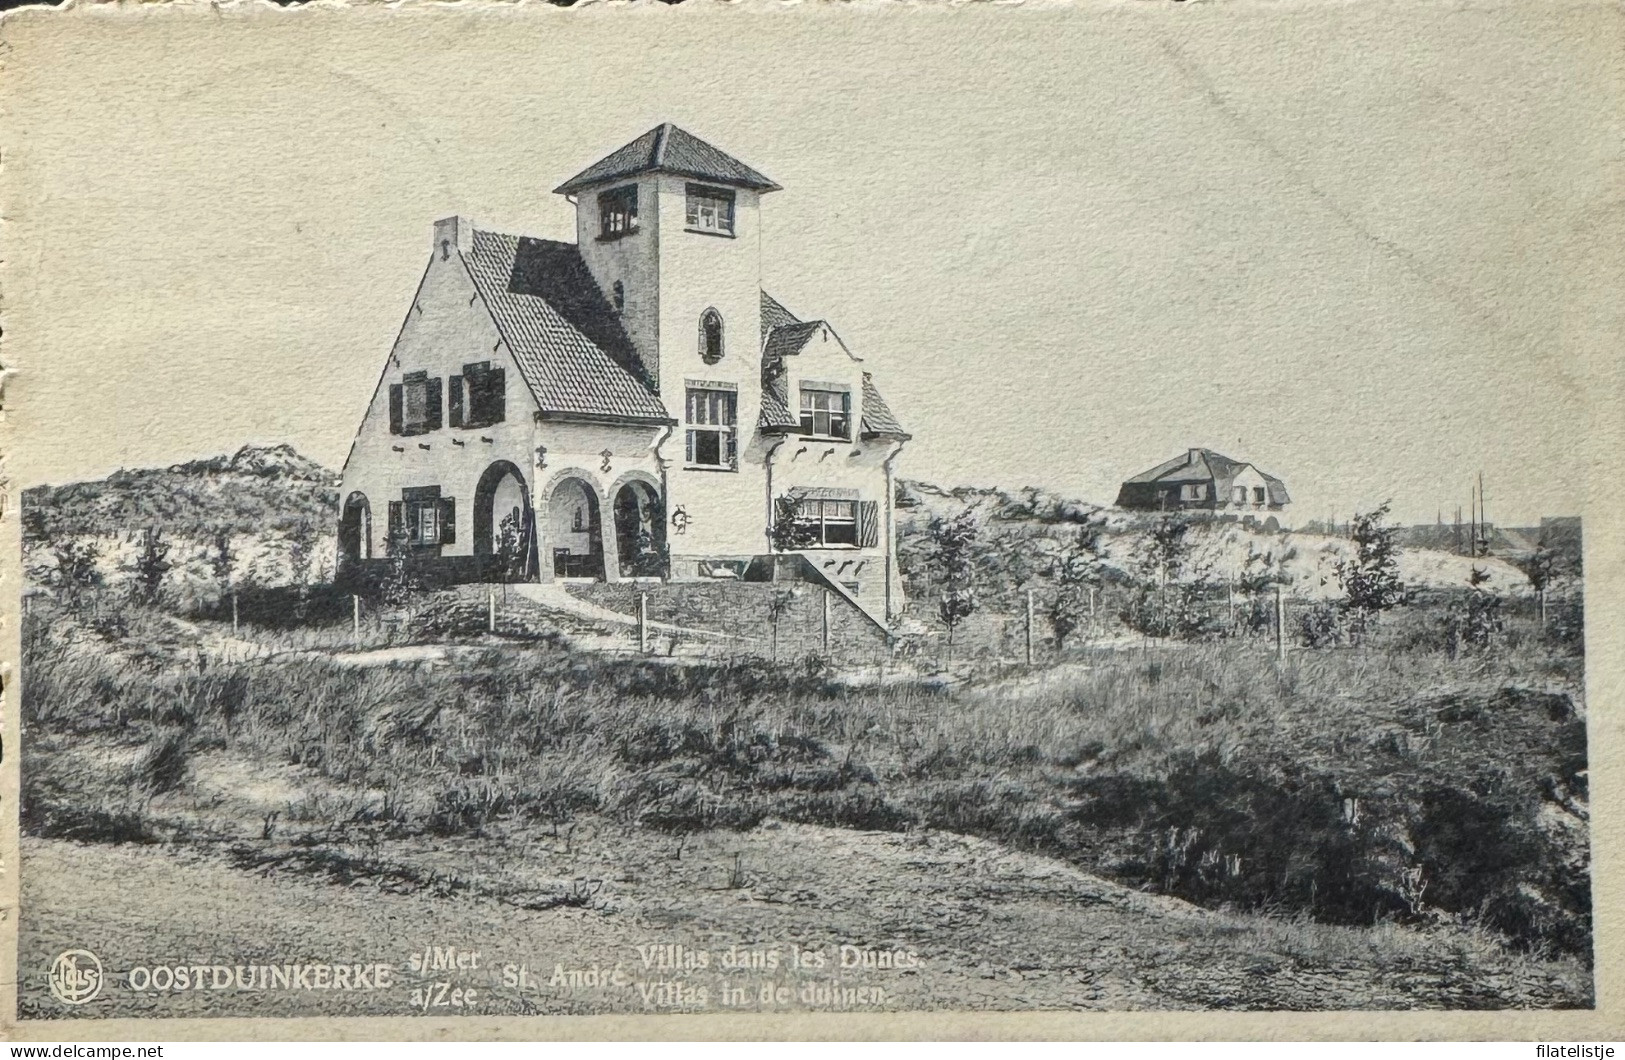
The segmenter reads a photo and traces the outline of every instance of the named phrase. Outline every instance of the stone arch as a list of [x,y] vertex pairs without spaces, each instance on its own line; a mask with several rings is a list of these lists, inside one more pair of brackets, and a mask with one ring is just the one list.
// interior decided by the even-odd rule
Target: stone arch
[[524,474],[518,466],[507,460],[496,460],[484,470],[476,487],[474,497],[472,551],[483,559],[487,574],[507,580],[531,577],[537,569],[535,518]]
[[593,475],[581,469],[566,468],[551,476],[537,518],[543,568],[555,578],[589,578],[606,581],[605,538],[602,515],[603,496]]
[[341,515],[339,530],[339,566],[346,571],[361,561],[372,559],[372,535],[370,503],[365,494],[359,491],[353,491],[346,498]]
[[667,573],[666,544],[666,505],[658,478],[646,472],[632,471],[621,476],[608,491],[613,522],[615,563],[619,577],[665,577]]

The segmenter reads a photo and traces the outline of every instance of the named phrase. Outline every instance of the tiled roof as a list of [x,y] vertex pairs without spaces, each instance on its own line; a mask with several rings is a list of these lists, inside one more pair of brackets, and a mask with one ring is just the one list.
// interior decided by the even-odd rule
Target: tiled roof
[[895,416],[875,386],[870,373],[864,372],[863,377],[863,398],[861,432],[863,437],[893,437],[907,440],[909,436]]
[[761,338],[764,342],[773,328],[788,324],[798,323],[799,319],[781,303],[764,291],[761,291]]
[[[772,387],[764,387],[759,422],[761,429],[792,429],[798,427],[800,423],[799,418],[790,411],[785,396]],[[781,372],[778,381],[778,388],[783,389],[783,377]]]
[[771,330],[764,345],[764,358],[782,361],[783,358],[799,353],[814,334],[824,327],[824,322],[816,320],[779,325]]
[[670,423],[671,416],[646,382],[632,345],[573,244],[475,230],[467,260],[473,279],[542,411],[547,412]]
[[779,190],[779,186],[755,169],[669,122],[653,129],[591,165],[555,189],[559,194],[569,194],[590,186],[646,172],[666,172],[759,191]]
[[[1205,448],[1191,450],[1156,467],[1125,480],[1124,487],[1157,482],[1173,484],[1189,482],[1213,482],[1222,488],[1249,464]],[[1291,501],[1282,480],[1259,470],[1260,476],[1265,480],[1271,504],[1284,505]]]

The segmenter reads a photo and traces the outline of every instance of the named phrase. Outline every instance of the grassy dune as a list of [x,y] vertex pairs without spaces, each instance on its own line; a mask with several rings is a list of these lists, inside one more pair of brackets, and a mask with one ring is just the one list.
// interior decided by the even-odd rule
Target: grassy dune
[[[449,886],[409,851],[543,834],[568,848],[577,829],[663,837],[680,852],[684,836],[748,831],[775,821],[919,835],[951,831],[1057,859],[1139,890],[1177,896],[1217,910],[1293,923],[1360,926],[1398,961],[1417,939],[1446,938],[1469,970],[1491,953],[1585,969],[1591,960],[1582,660],[1516,614],[1494,652],[1452,656],[1428,638],[1438,616],[1415,608],[1354,649],[1298,651],[1278,665],[1264,641],[1243,637],[1198,644],[1075,652],[1046,667],[985,667],[962,684],[906,682],[865,689],[839,680],[817,661],[776,667],[756,658],[683,662],[582,655],[543,638],[524,643],[454,637],[443,665],[356,667],[322,650],[341,640],[241,632],[290,651],[244,663],[209,648],[225,634],[207,621],[187,630],[148,612],[131,611],[123,628],[92,629],[74,615],[38,607],[25,626],[23,829],[32,836],[102,843],[178,844],[220,851],[245,867],[275,862],[324,878],[385,877],[406,891]],[[608,899],[561,881],[532,905],[589,907]],[[1504,1003],[1551,1004],[1510,993]]]

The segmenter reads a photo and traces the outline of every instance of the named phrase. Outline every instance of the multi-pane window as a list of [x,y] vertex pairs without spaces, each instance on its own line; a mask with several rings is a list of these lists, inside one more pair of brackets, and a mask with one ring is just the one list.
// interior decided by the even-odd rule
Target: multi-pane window
[[1194,483],[1181,486],[1181,500],[1185,502],[1201,501],[1206,499],[1207,493],[1207,485],[1203,483]]
[[686,462],[689,466],[733,470],[737,464],[736,421],[737,413],[737,395],[734,390],[708,387],[689,386],[686,392]]
[[[819,496],[802,493],[791,500],[800,538],[804,543],[795,547],[817,548],[826,547],[877,547],[879,543],[879,507],[877,502],[860,500],[855,496]],[[816,491],[826,493],[843,491]]]
[[825,546],[856,546],[858,542],[856,500],[806,500],[801,503],[800,517],[810,525],[816,524],[819,543]]
[[441,521],[438,501],[425,501],[407,505],[407,525],[409,542],[414,545],[432,545],[441,543]]
[[638,228],[638,186],[633,184],[605,191],[598,196],[601,226],[600,239],[613,239],[636,232]]
[[1244,504],[1247,499],[1247,487],[1243,486],[1238,486],[1233,488],[1232,493],[1232,498],[1235,504]]
[[1266,500],[1266,487],[1253,487],[1254,503],[1263,504]]
[[455,543],[455,502],[453,498],[440,496],[439,486],[406,488],[402,492],[402,499],[389,503],[389,540],[413,547],[434,547]]
[[800,392],[801,433],[818,437],[850,440],[851,396],[849,392],[803,386]]
[[734,193],[730,190],[688,183],[686,199],[686,227],[703,232],[732,235],[734,231]]

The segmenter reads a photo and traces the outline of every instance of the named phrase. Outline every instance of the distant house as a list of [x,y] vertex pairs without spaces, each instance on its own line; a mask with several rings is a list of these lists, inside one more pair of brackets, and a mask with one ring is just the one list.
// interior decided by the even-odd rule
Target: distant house
[[1116,503],[1120,508],[1157,511],[1197,510],[1240,515],[1264,512],[1281,513],[1291,501],[1283,480],[1262,472],[1253,465],[1203,448],[1191,448],[1184,454],[1123,482]]

